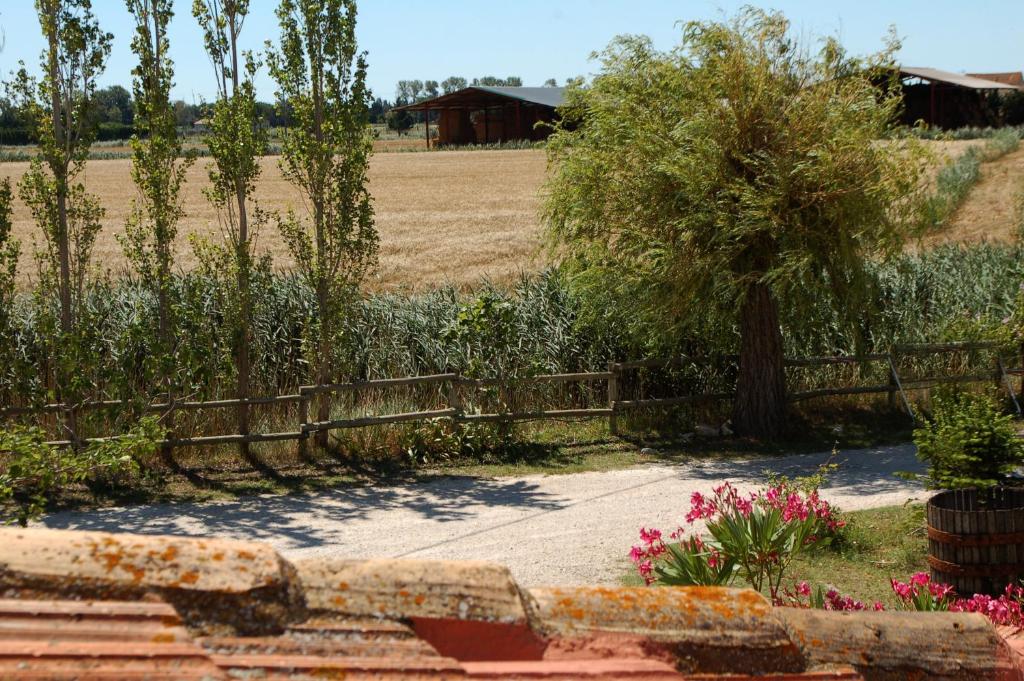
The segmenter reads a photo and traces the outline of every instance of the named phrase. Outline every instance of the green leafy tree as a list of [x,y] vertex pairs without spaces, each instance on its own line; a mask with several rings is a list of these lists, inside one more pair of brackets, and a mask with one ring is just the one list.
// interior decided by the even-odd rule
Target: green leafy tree
[[[278,221],[280,229],[305,281],[316,293],[317,308],[315,352],[317,380],[322,384],[332,382],[337,370],[344,317],[359,298],[359,286],[368,270],[376,263],[378,239],[367,182],[372,140],[369,133],[369,93],[366,86],[366,54],[358,52],[355,34],[356,8],[355,0],[282,0],[276,12],[282,29],[279,49],[270,53],[268,65],[278,87],[277,97],[291,105],[293,126],[283,132],[280,166],[285,177],[302,191],[308,210],[304,220],[292,210]],[[325,400],[320,403],[319,421],[329,420],[329,403]]]
[[[0,395],[13,384],[15,377],[10,375],[15,369],[17,362],[16,353],[17,345],[12,322],[12,315],[16,290],[16,271],[21,244],[12,236],[12,204],[13,194],[10,182],[6,177],[0,183]],[[8,399],[12,396],[6,395]]]
[[462,77],[452,76],[441,82],[442,94],[449,94],[466,88],[468,84],[467,78]]
[[[254,79],[258,64],[251,52],[242,53],[237,43],[249,8],[249,0],[194,0],[193,13],[204,32],[205,47],[214,67],[217,90],[207,142],[213,162],[209,170],[211,185],[207,191],[208,198],[219,212],[229,251],[215,246],[197,248],[197,255],[207,259],[210,270],[223,273],[225,265],[234,279],[234,300],[230,306],[230,322],[233,326],[237,399],[250,398],[250,350],[252,339],[253,300],[251,294],[254,259],[253,247],[255,234],[264,218],[252,199],[260,169],[259,159],[266,149],[266,132],[260,122],[255,93]],[[238,428],[242,435],[250,432],[248,405],[238,407]],[[250,457],[249,447],[243,443],[240,449],[246,458]]]
[[632,308],[665,336],[675,336],[689,323],[698,324],[715,304],[735,323],[740,354],[732,423],[738,433],[771,438],[783,432],[786,412],[783,342],[779,318],[780,299],[790,306],[815,305],[824,297],[853,320],[864,312],[870,282],[864,267],[869,259],[898,251],[906,232],[919,218],[920,173],[919,148],[909,141],[898,151],[882,142],[901,104],[897,88],[878,88],[875,83],[892,63],[894,40],[880,53],[864,59],[850,58],[835,40],[825,40],[817,54],[805,50],[791,38],[789,22],[781,15],[747,8],[732,22],[691,22],[684,27],[681,45],[667,53],[656,51],[647,37],[618,37],[600,56],[602,69],[589,86],[573,83],[563,120],[548,143],[552,169],[545,212],[551,240],[576,270],[582,285],[602,283],[624,292]]
[[172,268],[174,261],[173,247],[179,221],[183,214],[180,192],[186,173],[195,156],[182,157],[182,144],[177,134],[175,109],[170,99],[170,91],[173,84],[173,64],[168,55],[167,27],[173,15],[172,0],[126,0],[127,7],[135,21],[135,35],[131,44],[139,62],[133,71],[133,89],[137,111],[135,122],[139,134],[132,138],[132,178],[139,192],[126,223],[122,244],[127,257],[139,274],[142,282],[149,287],[158,303],[154,352],[147,358],[169,400],[174,398],[174,353],[178,332],[174,317]]
[[96,91],[93,97],[93,109],[96,122],[104,122],[130,125],[134,122],[135,108],[131,93],[125,88],[119,85],[113,85]]
[[[36,0],[36,8],[46,47],[41,58],[41,79],[32,78],[23,63],[9,89],[39,143],[39,153],[22,179],[19,191],[45,238],[45,250],[39,253],[41,289],[46,300],[54,291],[59,301],[58,327],[48,336],[55,367],[52,377],[56,399],[74,405],[83,391],[80,353],[83,345],[75,336],[77,318],[82,304],[92,250],[104,211],[95,199],[87,193],[80,179],[94,134],[91,112],[97,77],[104,71],[113,36],[100,30],[88,0]],[[77,439],[74,411],[65,424],[73,441]]]
[[412,115],[407,110],[399,110],[391,109],[385,115],[385,121],[388,128],[401,136],[411,129],[414,123]]

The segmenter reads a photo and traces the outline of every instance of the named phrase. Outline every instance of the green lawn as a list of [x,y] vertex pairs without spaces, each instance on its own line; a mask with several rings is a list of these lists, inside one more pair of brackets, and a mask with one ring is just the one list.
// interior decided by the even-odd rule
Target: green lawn
[[[898,604],[890,586],[891,577],[905,582],[912,573],[927,570],[926,558],[927,546],[924,506],[919,503],[842,514],[847,524],[840,541],[829,547],[796,559],[788,572],[792,583],[805,580],[813,586],[834,587],[841,593],[863,601],[869,606],[879,600],[889,609]],[[638,585],[642,583],[631,568],[622,578],[623,585]]]
[[896,606],[897,602],[890,586],[891,577],[906,582],[912,573],[928,570],[926,560],[927,551],[926,522],[922,503],[899,506],[846,513],[844,517],[848,523],[839,542],[833,546],[797,559],[791,568],[793,577],[808,581],[811,585],[834,586],[841,594],[853,596],[869,605],[880,600],[887,608]]

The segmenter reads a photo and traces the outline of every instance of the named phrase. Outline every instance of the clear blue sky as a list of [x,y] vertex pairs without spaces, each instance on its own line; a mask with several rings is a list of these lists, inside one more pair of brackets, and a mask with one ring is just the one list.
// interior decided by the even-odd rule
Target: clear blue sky
[[[397,79],[442,80],[449,76],[520,75],[526,85],[539,85],[552,76],[559,81],[594,71],[589,54],[605,46],[616,33],[649,34],[660,49],[672,46],[678,37],[677,21],[731,14],[745,2],[698,0],[516,0],[512,2],[482,2],[478,0],[362,0],[357,34],[362,48],[369,52],[369,80],[375,94],[392,100]],[[784,11],[799,32],[808,36],[837,35],[855,54],[876,51],[891,24],[905,40],[900,59],[906,65],[930,66],[958,72],[1020,70],[1024,63],[1024,3],[1019,0],[866,0],[831,2],[824,0],[778,0],[763,6]],[[191,15],[191,0],[178,0],[170,37],[177,72],[175,96],[189,101],[213,95],[211,67],[202,50],[200,31]],[[6,77],[20,59],[35,68],[42,46],[32,0],[3,0],[0,4],[0,23],[7,41],[0,58],[0,71]],[[119,83],[129,87],[133,56],[130,51],[131,19],[122,0],[92,0],[103,28],[115,35],[114,49],[102,85]],[[275,0],[251,0],[251,13],[242,35],[245,46],[262,49],[264,40],[276,38]],[[264,71],[257,83],[261,99],[271,100],[274,87]]]

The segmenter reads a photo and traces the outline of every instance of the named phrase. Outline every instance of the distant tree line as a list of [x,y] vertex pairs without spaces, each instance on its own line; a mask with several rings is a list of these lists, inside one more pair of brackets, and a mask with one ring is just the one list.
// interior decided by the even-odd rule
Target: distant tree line
[[[95,91],[91,104],[89,117],[96,139],[101,141],[110,140],[128,139],[138,131],[135,122],[137,108],[131,92],[121,85],[113,85]],[[27,144],[36,142],[23,116],[9,98],[0,98],[0,144]],[[204,102],[192,103],[179,99],[171,102],[177,128],[190,129],[196,122],[209,118],[213,105]],[[289,108],[281,104],[257,101],[256,108],[260,119],[265,127],[275,128],[287,125]],[[385,111],[391,108],[390,103],[382,102]]]

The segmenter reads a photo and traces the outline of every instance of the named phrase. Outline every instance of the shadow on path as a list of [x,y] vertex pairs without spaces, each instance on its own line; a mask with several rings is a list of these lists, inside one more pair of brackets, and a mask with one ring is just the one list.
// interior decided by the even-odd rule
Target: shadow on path
[[[457,477],[417,484],[388,487],[356,487],[307,495],[254,497],[239,501],[141,506],[86,512],[66,512],[49,515],[41,523],[50,528],[153,534],[172,534],[193,533],[198,527],[201,534],[244,537],[248,539],[286,541],[294,548],[315,547],[338,540],[346,522],[362,520],[376,513],[400,509],[414,512],[418,517],[443,523],[456,522],[474,517],[481,507],[512,507],[542,512],[563,508],[567,502],[539,490],[537,484],[529,481]],[[315,526],[310,524],[310,516],[317,521]]]
[[826,463],[830,460],[839,465],[838,469],[829,475],[824,489],[842,489],[849,494],[880,494],[905,490],[911,483],[897,476],[897,472],[925,473],[926,467],[916,458],[916,451],[914,445],[902,445],[865,449],[840,451],[834,458],[828,453],[795,455],[772,458],[738,459],[722,459],[693,462],[685,471],[685,476],[694,480],[721,481],[725,480],[763,482],[767,471],[788,477],[805,476],[814,473],[818,465]]

